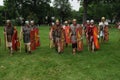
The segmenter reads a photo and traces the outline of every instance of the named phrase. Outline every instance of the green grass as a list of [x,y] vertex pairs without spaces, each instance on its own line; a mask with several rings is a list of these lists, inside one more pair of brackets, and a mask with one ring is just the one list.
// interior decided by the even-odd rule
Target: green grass
[[[118,41],[118,37],[120,37],[120,33],[115,29],[110,29],[110,40],[108,43],[102,44],[101,43],[101,48],[100,50],[95,52],[96,53],[92,53],[87,50],[87,48],[86,44],[84,44],[84,51],[81,52],[74,56],[71,52],[72,50],[71,46],[70,46],[67,48],[65,48],[64,54],[60,55],[56,53],[54,49],[50,49],[49,46],[49,41],[48,36],[49,28],[46,26],[41,26],[40,28],[41,46],[36,51],[32,52],[32,55],[28,55],[25,53],[24,52],[24,48],[22,45],[22,53],[16,52],[15,53],[12,57],[10,56],[9,55],[7,49],[5,52],[4,45],[3,28],[0,28],[0,38],[2,38],[2,44],[0,47],[0,80],[120,80],[120,41]],[[84,42],[85,43],[85,39]]]

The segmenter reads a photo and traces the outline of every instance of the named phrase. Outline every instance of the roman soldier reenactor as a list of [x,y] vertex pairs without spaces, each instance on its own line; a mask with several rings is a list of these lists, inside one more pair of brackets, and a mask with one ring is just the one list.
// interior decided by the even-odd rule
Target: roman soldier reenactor
[[64,35],[64,31],[59,21],[60,20],[56,20],[55,29],[54,29],[55,43],[55,47],[58,53],[59,53],[63,52],[64,48],[64,42],[65,40]]
[[65,32],[65,38],[66,48],[68,45],[69,43],[70,45],[71,41],[70,31],[70,27],[67,20],[66,22],[65,20],[65,26],[64,24],[63,28]]
[[87,33],[88,28],[90,25],[90,21],[88,19],[86,22],[84,31],[86,39],[86,43],[88,44],[88,40]]
[[99,35],[102,43],[103,42],[105,41],[105,42],[109,40],[109,36],[108,27],[108,23],[105,18],[106,17],[102,17],[101,20],[101,22],[99,24]]
[[95,50],[95,49],[99,49],[100,48],[98,39],[99,35],[98,37],[99,33],[98,35],[98,30],[96,26],[94,24],[94,20],[92,20],[90,21],[90,25],[87,29],[88,42],[89,40],[88,45],[89,51],[90,49],[93,53]]
[[25,47],[25,52],[28,53],[26,52],[31,53],[31,39],[30,41],[31,37],[30,39],[31,35],[30,37],[31,29],[29,22],[30,21],[25,21],[25,25],[21,28],[21,34],[23,35],[23,39]]
[[73,19],[73,24],[70,26],[71,30],[71,38],[72,44],[73,54],[76,54],[76,51],[82,51],[83,49],[83,45],[82,38],[83,40],[82,35],[82,26],[81,28],[80,24],[77,24],[77,20],[75,19]]
[[4,29],[4,33],[5,41],[5,46],[8,47],[9,51],[10,51],[10,55],[13,55],[13,49],[12,45],[13,47],[12,42],[12,38],[14,33],[14,29],[12,25],[10,20],[7,20],[6,25]]

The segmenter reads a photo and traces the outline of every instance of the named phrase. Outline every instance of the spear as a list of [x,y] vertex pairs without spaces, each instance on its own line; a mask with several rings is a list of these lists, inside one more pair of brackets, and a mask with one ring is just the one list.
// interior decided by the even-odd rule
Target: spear
[[20,37],[20,52],[21,54],[21,50],[22,46],[21,47],[22,42],[21,44],[22,38],[22,27],[21,25]]
[[5,29],[4,34],[4,41],[5,51],[7,47],[7,36],[5,31],[6,31]]

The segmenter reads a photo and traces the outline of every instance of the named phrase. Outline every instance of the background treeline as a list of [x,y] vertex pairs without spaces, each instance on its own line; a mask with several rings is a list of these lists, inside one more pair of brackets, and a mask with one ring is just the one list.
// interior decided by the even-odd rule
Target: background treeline
[[6,19],[11,19],[14,24],[17,25],[21,25],[21,19],[24,18],[24,20],[35,20],[37,24],[47,24],[56,19],[60,19],[61,21],[62,22],[66,20],[70,20],[74,18],[75,18],[81,23],[86,21],[86,19],[93,19],[97,21],[99,21],[102,16],[104,16],[108,19],[109,19],[111,23],[114,23],[120,20],[120,4],[120,0],[77,0],[80,1],[81,6],[79,10],[79,11],[72,10],[72,7],[69,1],[70,0],[54,0],[54,2],[52,2],[53,6],[50,6],[51,2],[51,0],[4,0],[4,6],[0,6],[0,25],[4,25]]

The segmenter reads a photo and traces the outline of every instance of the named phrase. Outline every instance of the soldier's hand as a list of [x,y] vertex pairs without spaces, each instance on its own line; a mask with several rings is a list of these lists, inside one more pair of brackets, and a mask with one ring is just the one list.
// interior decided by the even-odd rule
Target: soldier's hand
[[6,36],[6,32],[2,32],[5,34]]

